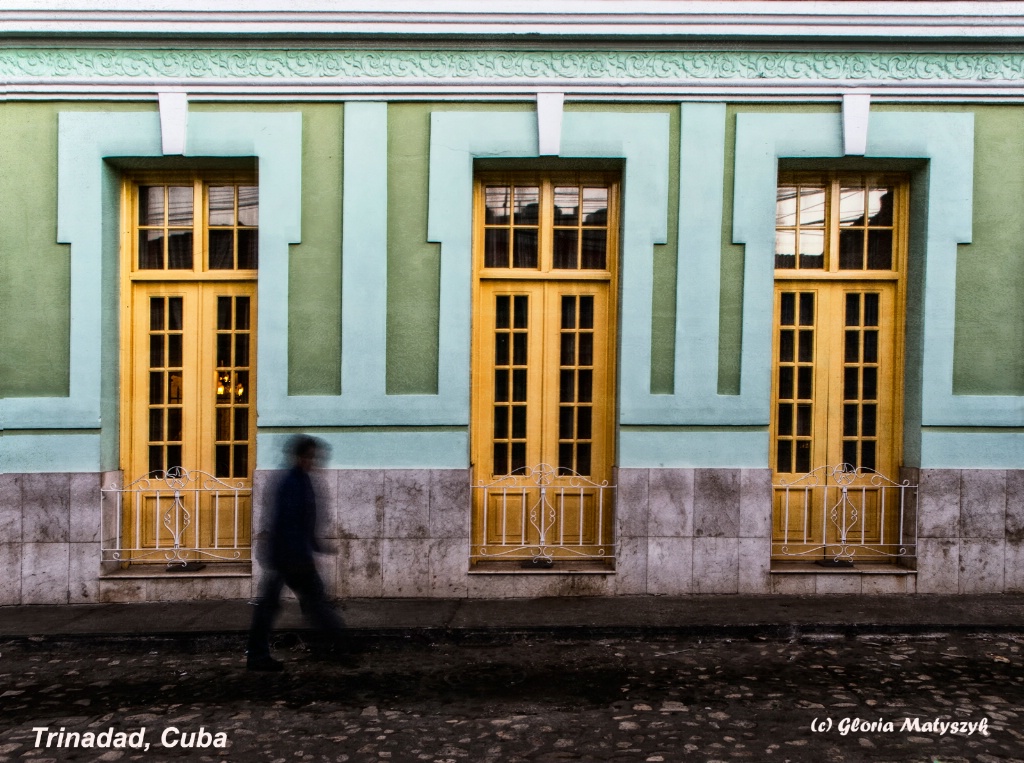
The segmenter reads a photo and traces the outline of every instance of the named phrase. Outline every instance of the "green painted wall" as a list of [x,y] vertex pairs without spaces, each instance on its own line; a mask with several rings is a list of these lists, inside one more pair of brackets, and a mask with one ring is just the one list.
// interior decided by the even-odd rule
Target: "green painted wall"
[[341,391],[341,307],[342,173],[343,104],[280,103],[276,104],[191,104],[191,111],[216,111],[301,112],[303,121],[302,158],[302,243],[290,247],[289,274],[288,392],[292,395],[338,395]]
[[135,111],[155,109],[155,105],[114,103],[55,103],[13,102],[0,104],[0,238],[0,397],[61,397],[69,395],[70,319],[70,247],[56,243],[57,209],[57,127],[59,111]]

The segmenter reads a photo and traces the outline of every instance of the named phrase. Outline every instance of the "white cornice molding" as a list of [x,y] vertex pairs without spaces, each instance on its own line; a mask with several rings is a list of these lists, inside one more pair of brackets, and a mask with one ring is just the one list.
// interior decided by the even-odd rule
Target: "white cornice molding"
[[178,37],[286,36],[299,38],[391,36],[395,37],[502,38],[527,36],[560,39],[583,37],[673,39],[810,39],[951,41],[956,40],[1020,40],[1024,31],[1024,2],[880,2],[836,1],[829,2],[716,0],[704,2],[677,0],[508,0],[500,4],[471,0],[360,0],[220,0],[212,9],[209,0],[104,0],[98,9],[96,0],[9,0],[0,13],[0,37],[70,38],[135,36]]

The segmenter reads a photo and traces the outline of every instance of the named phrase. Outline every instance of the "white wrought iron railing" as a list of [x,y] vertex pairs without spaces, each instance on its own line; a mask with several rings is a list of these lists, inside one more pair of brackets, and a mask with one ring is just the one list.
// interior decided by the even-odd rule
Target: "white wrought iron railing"
[[472,556],[474,561],[493,560],[518,560],[540,567],[550,567],[558,560],[601,560],[611,563],[615,558],[614,525],[614,486],[605,481],[596,482],[568,470],[542,464],[522,469],[490,482],[479,482],[473,485],[477,515]]
[[780,481],[773,486],[773,528],[772,551],[774,558],[800,558],[847,565],[853,562],[916,557],[917,535],[917,486],[908,481],[896,482],[872,470],[841,464],[836,466],[823,466],[790,481]]
[[203,472],[186,470],[176,467],[164,472],[154,472],[127,485],[102,488],[102,557],[104,561],[139,562],[158,562],[170,565],[207,561],[248,561],[251,557],[251,486],[240,481],[233,484]]

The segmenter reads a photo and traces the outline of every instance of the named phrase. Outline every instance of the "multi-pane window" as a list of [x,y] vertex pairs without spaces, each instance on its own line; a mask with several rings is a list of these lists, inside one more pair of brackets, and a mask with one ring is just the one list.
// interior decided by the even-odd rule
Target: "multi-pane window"
[[897,181],[892,177],[867,175],[829,177],[797,176],[780,183],[777,189],[775,267],[782,270],[869,271],[891,271],[894,267],[894,206],[897,200]]
[[186,182],[139,184],[136,189],[137,214],[134,267],[136,271],[176,271],[176,277],[188,272],[257,270],[258,264],[258,186],[248,183],[205,182],[200,178]]

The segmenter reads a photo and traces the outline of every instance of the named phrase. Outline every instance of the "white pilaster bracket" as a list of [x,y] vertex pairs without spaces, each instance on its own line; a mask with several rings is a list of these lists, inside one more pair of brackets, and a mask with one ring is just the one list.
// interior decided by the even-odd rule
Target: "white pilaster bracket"
[[162,151],[164,155],[183,155],[185,150],[188,116],[188,95],[184,92],[159,92],[158,97],[161,129]]
[[564,93],[558,92],[537,92],[538,143],[538,155],[543,156],[556,156],[560,155],[564,97]]
[[842,95],[842,122],[844,154],[848,156],[865,156],[867,146],[870,104],[871,97],[869,93],[849,92]]

